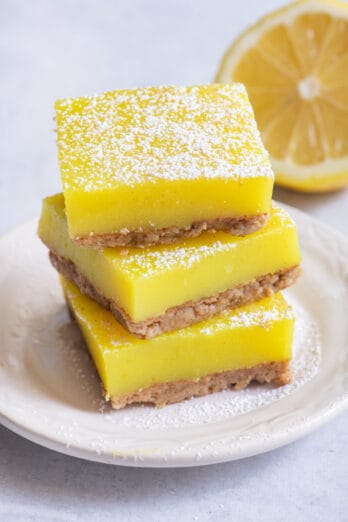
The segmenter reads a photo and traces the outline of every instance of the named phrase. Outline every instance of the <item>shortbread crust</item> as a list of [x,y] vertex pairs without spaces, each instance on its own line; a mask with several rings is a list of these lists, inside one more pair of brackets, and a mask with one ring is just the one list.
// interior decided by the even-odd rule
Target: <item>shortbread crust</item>
[[236,236],[244,236],[252,233],[263,227],[267,222],[269,218],[269,213],[258,214],[260,215],[225,218],[219,218],[209,221],[201,221],[193,223],[189,226],[181,228],[175,226],[163,228],[139,229],[131,230],[125,229],[117,233],[103,234],[92,234],[85,236],[73,238],[73,241],[81,246],[99,249],[121,246],[127,247],[141,247],[154,246],[162,244],[172,244],[184,239],[197,237],[202,233],[207,231],[213,233],[217,231],[224,231],[232,234]]
[[74,263],[50,251],[49,255],[51,263],[58,272],[77,286],[82,293],[88,296],[105,308],[111,311],[115,318],[130,332],[140,338],[149,339],[166,332],[186,327],[192,324],[205,320],[226,310],[242,306],[254,302],[288,287],[294,283],[300,275],[301,269],[297,266],[259,277],[243,285],[239,285],[213,296],[206,297],[194,302],[192,301],[168,309],[161,315],[137,322],[132,321],[127,313],[112,300],[107,298],[100,293],[77,268]]
[[178,402],[195,397],[203,396],[232,388],[238,390],[245,388],[253,381],[260,383],[271,383],[279,386],[287,384],[291,381],[291,374],[289,361],[278,361],[258,365],[248,368],[219,372],[204,376],[197,380],[182,380],[171,382],[159,383],[126,395],[119,397],[110,397],[112,408],[117,409],[121,409],[130,404],[137,403],[143,403],[152,404],[159,408],[169,404]]

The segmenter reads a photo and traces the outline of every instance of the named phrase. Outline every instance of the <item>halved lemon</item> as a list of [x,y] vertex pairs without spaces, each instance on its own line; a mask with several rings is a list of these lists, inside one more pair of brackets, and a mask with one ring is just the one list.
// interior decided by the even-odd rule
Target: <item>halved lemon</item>
[[270,154],[278,184],[304,191],[321,191],[332,190],[348,185],[348,3],[335,0],[301,0],[270,14],[243,33],[230,47],[223,58],[216,80],[220,82],[238,81],[246,85],[265,145]]

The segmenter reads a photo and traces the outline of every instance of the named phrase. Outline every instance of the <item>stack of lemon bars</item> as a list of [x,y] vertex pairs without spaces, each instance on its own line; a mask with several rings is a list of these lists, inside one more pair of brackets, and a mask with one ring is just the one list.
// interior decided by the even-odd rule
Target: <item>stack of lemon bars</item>
[[132,403],[151,403],[158,406],[231,388],[241,389],[253,381],[281,385],[289,382],[294,322],[293,312],[279,291],[294,283],[299,274],[300,255],[296,225],[285,211],[272,203],[273,173],[259,134],[245,88],[240,84],[215,84],[185,88],[169,86],[121,90],[93,96],[59,100],[56,104],[59,162],[64,193],[44,199],[38,234],[48,248],[51,262],[59,274],[67,304],[82,333],[101,380],[104,396],[116,410]]

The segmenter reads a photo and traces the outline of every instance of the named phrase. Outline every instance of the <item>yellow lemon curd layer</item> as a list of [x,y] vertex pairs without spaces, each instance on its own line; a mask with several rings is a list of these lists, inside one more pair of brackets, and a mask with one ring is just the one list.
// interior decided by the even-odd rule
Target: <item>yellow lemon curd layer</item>
[[140,321],[157,316],[165,312],[168,308],[211,296],[257,277],[295,266],[300,262],[300,253],[296,225],[285,210],[273,205],[269,221],[262,229],[245,237],[240,237],[221,232],[214,234],[206,233],[197,238],[184,240],[178,244],[137,249],[110,248],[99,251],[79,246],[69,239],[64,208],[64,199],[61,193],[44,199],[39,227],[39,236],[46,245],[57,254],[73,262],[81,273],[89,280],[102,295],[112,300],[129,315],[133,321]]
[[124,229],[178,227],[187,226],[196,221],[228,217],[245,216],[268,212],[270,208],[273,182],[273,175],[268,156],[263,146],[245,88],[240,84],[215,84],[189,87],[154,87],[115,91],[93,96],[58,100],[55,105],[58,136],[58,152],[70,237],[76,237],[94,234],[118,232]]
[[212,373],[251,367],[263,363],[291,360],[291,353],[294,319],[292,310],[280,293],[274,296],[183,329],[162,335],[150,340],[142,340],[135,337],[123,328],[108,311],[80,292],[75,285],[61,278],[62,285],[69,306],[79,325],[104,386],[106,395],[110,397],[120,396],[159,383],[175,381],[182,379],[196,379]]

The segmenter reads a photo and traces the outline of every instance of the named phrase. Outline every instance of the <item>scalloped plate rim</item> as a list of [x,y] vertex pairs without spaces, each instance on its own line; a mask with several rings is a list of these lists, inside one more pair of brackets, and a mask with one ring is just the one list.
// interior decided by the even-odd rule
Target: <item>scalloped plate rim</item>
[[[195,455],[185,454],[168,458],[147,452],[143,455],[132,453],[131,447],[127,452],[101,453],[75,445],[66,446],[58,437],[50,438],[39,432],[24,426],[2,412],[0,402],[0,423],[6,428],[31,441],[49,449],[71,456],[97,462],[119,465],[141,467],[182,467],[197,466],[230,461],[251,456],[270,451],[292,442],[310,433],[335,417],[348,408],[348,392],[338,397],[336,401],[306,419],[291,430],[278,430],[269,438],[264,440],[254,439],[244,442],[244,446],[237,449],[225,444],[224,450],[220,450],[218,454],[208,451],[197,461]],[[297,218],[300,222],[309,222],[315,227],[319,226],[323,231],[330,234],[348,250],[348,238],[338,231],[294,207],[281,203],[281,205]],[[32,220],[8,232],[0,238],[0,244],[15,233],[19,233],[27,227],[38,221]],[[296,392],[301,393],[301,389]]]

